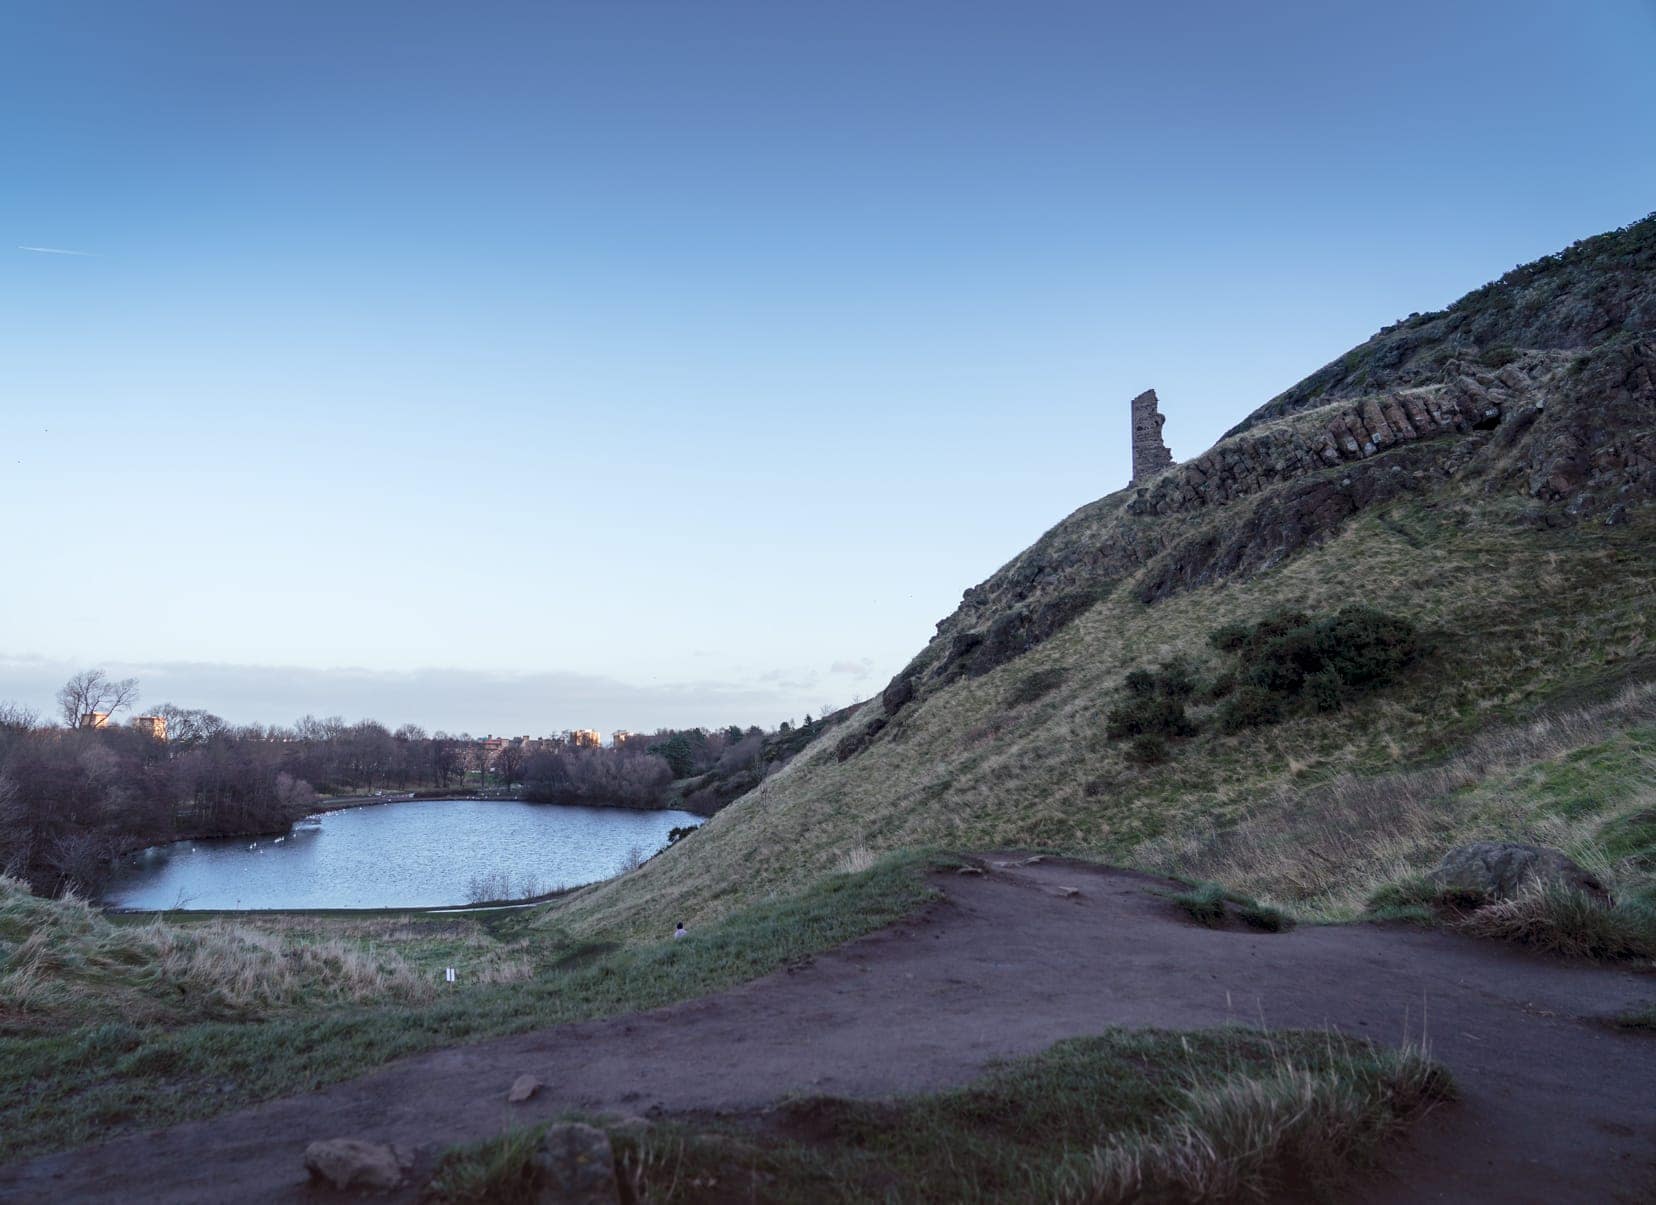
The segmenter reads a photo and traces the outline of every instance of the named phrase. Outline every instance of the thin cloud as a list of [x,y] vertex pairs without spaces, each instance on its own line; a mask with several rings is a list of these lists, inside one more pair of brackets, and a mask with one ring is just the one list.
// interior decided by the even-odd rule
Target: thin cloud
[[19,245],[17,249],[21,251],[45,254],[87,257],[91,256],[95,253],[86,251],[42,246]]
[[516,673],[445,668],[418,668],[402,671],[342,667],[325,669],[225,663],[172,661],[144,663],[68,661],[0,650],[0,705],[11,699],[51,718],[55,691],[71,673],[98,663],[114,677],[138,677],[146,704],[205,708],[233,722],[287,723],[304,714],[375,718],[392,727],[408,721],[435,730],[542,735],[572,727],[650,731],[659,727],[721,727],[731,723],[773,725],[780,719],[815,708],[817,698],[795,684],[696,680],[649,685],[563,670]]
[[847,675],[855,679],[865,678],[873,672],[873,662],[871,658],[864,657],[857,659],[843,659],[833,662],[829,670],[830,674]]

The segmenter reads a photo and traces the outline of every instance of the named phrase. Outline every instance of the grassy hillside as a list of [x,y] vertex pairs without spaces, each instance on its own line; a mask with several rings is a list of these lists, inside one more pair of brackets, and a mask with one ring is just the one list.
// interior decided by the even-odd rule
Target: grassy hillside
[[[1642,891],[1652,867],[1650,778],[1656,634],[1656,217],[1511,274],[1441,314],[1422,316],[1369,341],[1337,380],[1325,370],[1261,409],[1206,455],[1081,509],[977,588],[884,694],[689,839],[632,874],[577,894],[548,919],[583,932],[655,932],[668,915],[700,922],[876,852],[925,844],[957,848],[1038,847],[1224,880],[1307,915],[1350,916],[1383,880],[1431,865],[1447,846],[1472,837],[1509,836],[1567,845],[1628,891]],[[1399,681],[1333,710],[1227,734],[1211,721],[1215,702],[1192,701],[1201,730],[1160,765],[1139,765],[1103,720],[1130,670],[1184,657],[1204,684],[1226,668],[1208,633],[1288,605],[1324,615],[1356,602],[1405,618],[1424,632],[1433,652]],[[1318,823],[1368,797],[1363,822]]]

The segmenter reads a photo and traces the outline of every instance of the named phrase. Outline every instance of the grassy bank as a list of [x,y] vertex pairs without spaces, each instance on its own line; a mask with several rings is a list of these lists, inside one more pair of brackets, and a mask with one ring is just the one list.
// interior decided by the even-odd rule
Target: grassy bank
[[[378,918],[341,925],[321,918],[264,918],[252,924],[117,926],[77,902],[39,901],[8,887],[0,915],[0,1113],[0,1160],[78,1145],[120,1130],[199,1117],[352,1077],[403,1055],[531,1028],[661,1005],[741,983],[910,915],[935,897],[923,872],[948,860],[925,853],[886,858],[862,873],[828,876],[798,895],[756,902],[680,941],[660,941],[623,948],[580,940],[517,910],[454,929],[432,928],[431,918]],[[451,987],[441,982],[441,966],[459,964],[463,981]],[[510,982],[487,982],[490,967],[511,967]],[[485,956],[472,956],[475,942],[489,943]],[[413,927],[397,942],[398,925]]]
[[1354,919],[1378,896],[1396,903],[1430,903],[1398,895],[1399,885],[1419,878],[1451,846],[1473,840],[1515,840],[1558,847],[1598,876],[1621,902],[1656,902],[1656,685],[1626,688],[1604,703],[1560,711],[1524,724],[1496,727],[1473,738],[1458,752],[1417,768],[1368,775],[1342,774],[1330,781],[1282,782],[1236,822],[1195,821],[1180,831],[1141,843],[1128,852],[1134,865],[1150,870],[1213,879],[1326,920]]
[[[1194,1032],[1120,1031],[1060,1043],[1038,1056],[1006,1062],[964,1089],[879,1103],[820,1097],[792,1100],[745,1124],[669,1124],[616,1131],[619,1169],[641,1198],[664,1202],[727,1200],[916,1202],[1206,1200],[1266,1197],[1290,1182],[1298,1191],[1327,1191],[1355,1167],[1371,1162],[1384,1139],[1454,1092],[1449,1077],[1415,1049],[1385,1050],[1333,1034],[1226,1029]],[[529,1161],[541,1129],[529,1129],[449,1153],[433,1184],[435,1198],[448,1203],[534,1201]]]
[[[1041,848],[1216,881],[1308,916],[1355,917],[1373,887],[1400,874],[1428,869],[1451,844],[1492,835],[1571,845],[1644,806],[1624,789],[1650,752],[1651,695],[1637,691],[1604,711],[1594,709],[1656,674],[1655,515],[1637,514],[1624,525],[1537,530],[1516,525],[1501,503],[1470,492],[1426,502],[1402,501],[1360,516],[1330,539],[1265,574],[1142,604],[1124,587],[1028,653],[980,677],[955,680],[907,708],[864,750],[841,762],[832,741],[820,742],[635,877],[584,894],[559,911],[561,922],[591,936],[624,937],[641,931],[663,910],[706,921],[784,884],[833,868],[857,846],[879,851],[932,843],[966,849]],[[1324,615],[1357,600],[1408,619],[1435,640],[1436,652],[1392,686],[1332,711],[1228,735],[1209,723],[1161,765],[1134,765],[1127,742],[1107,737],[1104,717],[1129,670],[1183,655],[1203,680],[1224,668],[1207,639],[1212,630],[1289,605]],[[1402,833],[1394,832],[1386,794],[1405,776],[1419,773]],[[1573,776],[1601,778],[1615,790],[1603,807],[1586,798]],[[881,708],[874,699],[844,729],[866,728]],[[1566,759],[1599,745],[1606,764]],[[1358,816],[1359,827],[1343,831],[1342,805]],[[1482,770],[1505,785],[1477,791]]]

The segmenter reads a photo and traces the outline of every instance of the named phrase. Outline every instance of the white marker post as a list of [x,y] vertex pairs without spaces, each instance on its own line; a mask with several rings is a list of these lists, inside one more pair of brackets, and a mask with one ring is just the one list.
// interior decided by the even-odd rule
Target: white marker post
[[453,983],[457,981],[456,969],[448,966],[445,970],[445,976],[446,982]]

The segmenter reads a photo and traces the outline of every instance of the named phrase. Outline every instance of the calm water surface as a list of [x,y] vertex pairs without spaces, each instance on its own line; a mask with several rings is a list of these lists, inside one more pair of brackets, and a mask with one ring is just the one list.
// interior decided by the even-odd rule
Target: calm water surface
[[464,904],[471,899],[475,879],[504,873],[515,896],[527,885],[538,892],[595,881],[612,875],[636,845],[646,856],[665,846],[670,828],[701,823],[701,817],[681,811],[644,811],[497,800],[428,800],[364,806],[323,814],[300,822],[283,838],[262,837],[174,843],[145,850],[122,861],[103,899],[112,907],[148,909],[376,908]]

